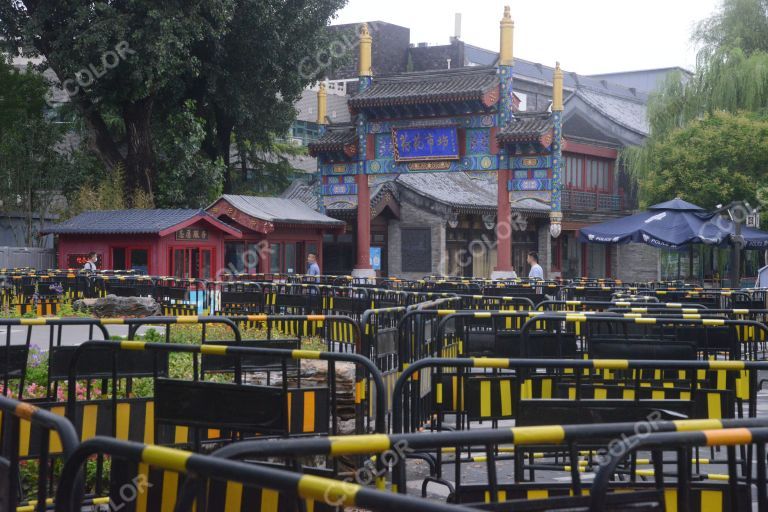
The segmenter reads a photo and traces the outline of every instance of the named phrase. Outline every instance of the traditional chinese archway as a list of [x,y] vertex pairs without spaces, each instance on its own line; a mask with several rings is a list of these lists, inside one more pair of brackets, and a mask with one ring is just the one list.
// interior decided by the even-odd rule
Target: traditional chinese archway
[[[310,145],[310,152],[319,161],[321,208],[345,201],[357,203],[357,261],[353,274],[358,277],[375,277],[369,262],[370,244],[370,188],[399,174],[419,172],[498,172],[498,204],[496,228],[498,251],[494,278],[507,278],[512,272],[511,230],[511,201],[532,197],[551,206],[550,231],[555,238],[559,235],[562,215],[560,206],[563,92],[563,76],[558,63],[553,80],[553,101],[551,111],[536,113],[517,113],[514,92],[513,23],[508,6],[500,23],[500,57],[497,65],[373,77],[371,62],[372,39],[366,24],[361,27],[359,45],[359,91],[348,102],[354,124],[327,127],[317,142]],[[326,125],[326,91],[321,85],[318,95],[318,124]]]

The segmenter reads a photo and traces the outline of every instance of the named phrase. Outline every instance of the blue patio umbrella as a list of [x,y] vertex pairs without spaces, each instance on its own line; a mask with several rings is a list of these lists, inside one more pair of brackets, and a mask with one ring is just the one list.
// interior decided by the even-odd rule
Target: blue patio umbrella
[[[730,235],[733,231],[733,224],[728,220],[717,218],[700,207],[679,198],[652,206],[646,211],[622,218],[583,228],[580,231],[580,240],[587,243],[614,244],[636,242],[662,248],[676,249],[694,243],[700,243],[714,245],[721,245],[730,243]],[[764,235],[768,244],[768,234]],[[754,233],[751,238],[757,238]]]

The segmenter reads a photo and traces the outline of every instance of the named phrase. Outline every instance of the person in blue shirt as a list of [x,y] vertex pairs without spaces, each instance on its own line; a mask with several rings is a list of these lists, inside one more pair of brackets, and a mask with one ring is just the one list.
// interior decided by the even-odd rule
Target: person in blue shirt
[[533,251],[528,253],[527,260],[528,263],[531,267],[528,277],[532,279],[544,279],[544,273],[542,268],[539,263],[539,257],[537,252]]
[[320,269],[317,263],[317,256],[313,253],[309,253],[307,256],[307,275],[312,276],[320,276]]

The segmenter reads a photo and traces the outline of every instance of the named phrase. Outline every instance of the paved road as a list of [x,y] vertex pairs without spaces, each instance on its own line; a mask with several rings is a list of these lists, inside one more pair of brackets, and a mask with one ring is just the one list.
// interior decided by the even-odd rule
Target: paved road
[[[53,331],[54,344],[57,342],[59,333],[58,327],[44,326],[10,326],[11,344],[24,344],[28,336],[31,336],[30,342],[44,349],[48,349]],[[72,325],[74,326],[62,326],[61,331],[61,344],[70,346],[79,344],[90,339],[104,339],[99,328],[94,328],[91,334],[88,326]],[[123,325],[110,325],[106,327],[110,335],[126,337],[128,333],[128,327]],[[7,327],[0,327],[0,339],[3,343],[7,338]],[[139,330],[139,334],[143,334],[149,327],[142,326]],[[164,326],[154,326],[153,329],[163,332]]]

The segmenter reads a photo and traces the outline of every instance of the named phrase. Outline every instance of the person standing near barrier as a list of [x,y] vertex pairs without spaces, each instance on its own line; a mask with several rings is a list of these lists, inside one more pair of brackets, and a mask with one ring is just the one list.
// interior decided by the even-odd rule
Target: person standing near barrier
[[309,253],[307,256],[307,276],[320,276],[320,269],[318,264],[316,255],[313,253]]
[[89,252],[87,257],[86,262],[83,267],[83,270],[91,272],[97,271],[97,265],[98,257],[96,252]]
[[93,298],[97,296],[95,289],[95,285],[94,281],[96,272],[98,269],[97,265],[98,257],[96,252],[93,251],[88,253],[85,263],[83,267],[84,275],[79,276],[78,278],[83,280],[82,285],[83,293],[86,298]]
[[531,268],[528,277],[532,279],[539,279],[544,280],[544,275],[543,268],[540,266],[538,253],[534,251],[528,252],[527,261]]

